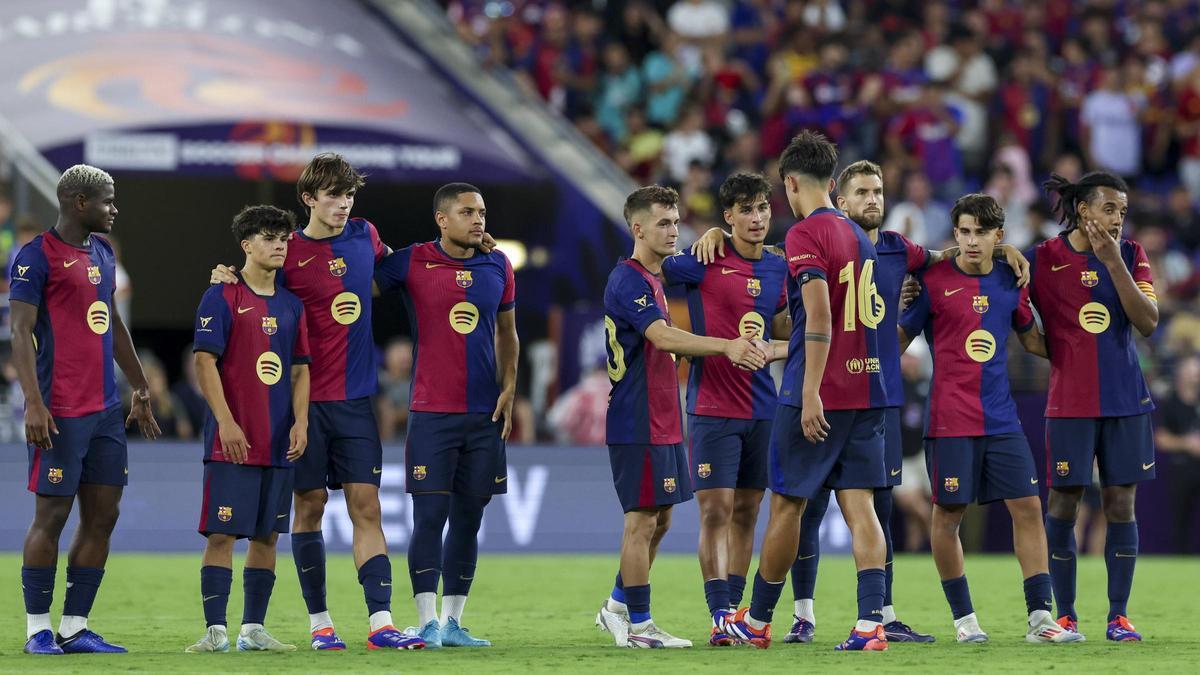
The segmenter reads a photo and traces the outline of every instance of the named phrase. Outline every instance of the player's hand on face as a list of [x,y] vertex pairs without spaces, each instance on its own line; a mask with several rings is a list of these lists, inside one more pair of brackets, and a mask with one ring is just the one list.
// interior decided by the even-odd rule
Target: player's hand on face
[[921,288],[920,284],[913,276],[907,276],[902,286],[901,295],[901,303],[902,307],[908,307],[919,295]]
[[143,389],[133,390],[131,401],[131,411],[125,422],[125,427],[129,427],[136,421],[140,432],[144,437],[150,440],[156,439],[161,435],[161,431],[152,411],[149,391]]
[[719,228],[714,227],[705,232],[692,246],[690,250],[699,262],[706,265],[714,262],[717,258],[725,256],[725,233]]
[[289,435],[289,446],[287,454],[287,459],[291,461],[296,461],[302,456],[306,449],[307,443],[307,422],[301,423],[298,422],[291,427]]
[[1004,248],[1005,257],[1007,262],[1017,275],[1017,283],[1018,287],[1024,287],[1028,285],[1031,279],[1029,262],[1025,257],[1016,247],[1009,245]]
[[497,243],[490,233],[484,231],[479,249],[482,253],[487,254],[491,253],[497,247]]
[[228,266],[217,264],[210,273],[210,284],[235,284],[239,282],[236,275],[237,268],[233,266]]
[[503,425],[501,433],[501,438],[508,441],[512,426],[512,411],[515,395],[515,391],[506,389],[501,392],[498,398],[496,408],[492,417],[493,422],[500,421],[503,417]]
[[827,439],[830,426],[823,414],[823,403],[819,394],[805,395],[802,400],[801,419],[802,432],[807,440],[812,443],[820,443]]
[[235,464],[242,464],[246,461],[250,445],[239,425],[232,421],[225,425],[219,425],[218,432],[223,452],[230,461]]
[[27,442],[39,448],[46,449],[52,448],[51,434],[58,435],[59,431],[53,418],[48,408],[39,400],[31,405],[27,405],[24,418],[25,432]]
[[1104,264],[1112,264],[1120,262],[1117,242],[1110,233],[1093,220],[1084,220],[1084,228],[1094,253]]

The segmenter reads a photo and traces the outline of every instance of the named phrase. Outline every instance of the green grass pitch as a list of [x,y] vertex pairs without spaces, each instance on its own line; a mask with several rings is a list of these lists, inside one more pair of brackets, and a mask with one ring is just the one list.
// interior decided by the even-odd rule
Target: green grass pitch
[[[929,556],[900,556],[896,562],[895,604],[900,618],[938,638],[935,645],[894,645],[887,653],[835,653],[832,647],[846,636],[855,614],[854,567],[847,557],[823,559],[816,594],[818,624],[817,641],[809,645],[776,644],[766,651],[746,647],[713,649],[705,645],[709,627],[697,560],[692,556],[662,556],[652,575],[655,620],[667,630],[696,642],[692,650],[622,650],[593,626],[595,611],[609,589],[617,560],[614,555],[484,555],[463,621],[475,634],[493,640],[493,648],[391,653],[365,651],[365,609],[349,556],[332,557],[329,569],[330,609],[341,635],[349,645],[347,652],[315,653],[307,649],[307,619],[290,556],[280,556],[279,574],[266,625],[278,637],[302,648],[294,654],[183,654],[182,649],[203,634],[197,555],[114,554],[90,622],[94,629],[131,650],[129,655],[34,657],[21,654],[25,631],[17,554],[0,555],[0,636],[0,672],[280,672],[291,671],[590,672],[683,673],[695,671],[781,672],[791,670],[898,672],[1198,672],[1200,643],[1191,630],[1200,566],[1195,559],[1146,557],[1139,561],[1130,613],[1147,640],[1140,644],[1113,644],[1103,640],[1107,606],[1103,559],[1092,557],[1081,560],[1079,608],[1087,643],[1072,645],[1034,645],[1023,642],[1025,614],[1019,569],[1013,556],[969,556],[967,566],[975,607],[992,642],[983,646],[954,643],[952,621]],[[393,556],[396,592],[393,612],[400,628],[415,622],[402,553]],[[236,631],[242,607],[238,558],[229,611],[232,632]],[[777,641],[790,625],[791,592],[785,589],[775,624]],[[65,574],[61,565],[52,614],[57,627]]]

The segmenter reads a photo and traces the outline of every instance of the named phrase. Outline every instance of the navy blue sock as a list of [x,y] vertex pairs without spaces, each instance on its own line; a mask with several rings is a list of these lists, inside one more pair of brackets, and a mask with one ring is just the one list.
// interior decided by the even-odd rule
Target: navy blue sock
[[22,583],[26,612],[27,614],[38,615],[49,613],[52,602],[56,571],[56,567],[35,567],[23,566],[21,571],[22,575]]
[[1049,552],[1049,570],[1051,577],[1054,597],[1057,603],[1057,616],[1068,616],[1073,620],[1078,620],[1075,608],[1077,564],[1077,548],[1073,521],[1063,520],[1047,515],[1045,519],[1045,523]]
[[271,570],[260,568],[244,568],[243,573],[244,597],[244,605],[242,623],[263,624],[275,581],[275,575]]
[[883,602],[883,606],[889,606],[893,604],[892,592],[894,551],[891,529],[891,523],[894,503],[892,488],[884,488],[875,490],[874,497],[874,507],[883,532],[886,546],[885,571],[885,588]]
[[414,527],[408,550],[408,559],[410,578],[414,595],[427,592],[436,593],[442,569],[442,534],[449,514],[450,502],[450,494],[423,493],[412,495]]
[[67,587],[63,612],[64,616],[74,616],[87,617],[92,607],[105,571],[99,568],[79,567],[67,567]]
[[475,573],[478,557],[478,535],[485,507],[490,502],[490,497],[454,494],[451,498],[449,518],[449,527],[444,546],[443,557],[443,595],[468,595]]
[[857,575],[858,620],[880,622],[882,618],[883,599],[885,594],[886,576],[885,570],[880,568],[860,570]]
[[808,501],[801,522],[801,529],[797,556],[791,568],[791,581],[795,600],[813,599],[820,555],[820,527],[828,508],[831,491],[823,488],[816,496]]
[[771,623],[774,611],[779,599],[784,585],[782,581],[777,583],[771,583],[762,578],[760,574],[756,571],[752,592],[752,596],[749,614],[755,619],[767,623]]
[[704,582],[705,596],[710,613],[715,615],[717,611],[727,611],[730,605],[729,587],[727,579],[712,579]]
[[1105,550],[1105,558],[1108,576],[1108,593],[1110,605],[1108,619],[1109,623],[1119,616],[1127,616],[1127,604],[1131,590],[1139,545],[1139,535],[1136,522],[1117,523],[1109,522],[1107,526]]
[[626,603],[629,610],[630,622],[635,624],[650,620],[651,616],[650,611],[650,606],[651,588],[649,584],[638,586],[626,586],[625,591],[627,600]]
[[621,603],[626,603],[626,596],[623,581],[619,570],[615,579],[613,590],[610,597],[615,601]]
[[1051,597],[1052,583],[1050,575],[1046,573],[1039,573],[1024,580],[1024,591],[1027,608],[1027,612],[1031,613],[1037,610],[1052,611]]
[[958,578],[941,581],[943,590],[952,610],[953,619],[957,620],[974,612],[969,590],[967,579],[965,575]]
[[390,561],[387,555],[379,554],[364,562],[358,571],[358,579],[363,588],[364,595],[369,615],[381,611],[390,611],[392,573]]
[[202,602],[206,626],[226,626],[228,621],[226,615],[232,580],[232,569],[216,566],[201,566],[201,588]]
[[327,611],[326,592],[326,563],[325,546],[322,532],[319,530],[312,532],[292,533],[291,538],[292,552],[298,576],[299,583],[309,615]]
[[740,605],[743,598],[746,584],[746,577],[739,575],[728,574],[727,583],[729,591],[729,603],[731,608],[736,608]]

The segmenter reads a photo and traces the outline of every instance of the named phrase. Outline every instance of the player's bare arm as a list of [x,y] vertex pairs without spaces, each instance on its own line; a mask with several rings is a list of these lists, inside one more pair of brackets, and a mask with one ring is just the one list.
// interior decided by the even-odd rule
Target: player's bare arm
[[830,426],[823,414],[823,403],[820,396],[820,387],[823,377],[831,344],[832,322],[828,283],[822,279],[812,279],[801,287],[802,301],[806,313],[805,336],[805,365],[802,391],[801,424],[804,435],[811,443],[819,443],[827,438]]
[[25,401],[24,423],[27,442],[37,447],[48,449],[53,447],[51,436],[59,433],[54,420],[42,397],[37,375],[33,330],[37,320],[38,306],[14,300],[10,304],[10,310],[12,330],[12,358]]
[[1112,279],[1123,309],[1133,325],[1143,337],[1149,337],[1158,326],[1159,316],[1157,303],[1138,288],[1120,254],[1119,242],[1111,233],[1093,220],[1083,220],[1083,227],[1096,256],[1104,264]]
[[492,420],[497,421],[503,418],[502,438],[508,440],[512,426],[512,414],[517,376],[517,367],[519,352],[519,341],[515,321],[515,309],[497,312],[496,335],[496,350],[498,377],[500,384],[500,392]]
[[657,349],[681,356],[706,356],[723,355],[736,365],[751,370],[758,370],[766,364],[766,356],[754,346],[750,338],[743,336],[733,340],[695,335],[668,325],[665,321],[660,319],[651,324],[645,332],[645,336]]
[[[1017,275],[1017,287],[1025,287],[1030,282],[1030,267],[1029,262],[1020,250],[1009,244],[999,244],[994,248],[993,257],[1004,259]],[[940,251],[929,250],[929,256],[928,267],[942,261],[952,259],[960,254],[959,246],[953,246]]]
[[767,352],[769,362],[781,360],[786,360],[789,352],[789,344],[792,328],[790,313],[786,309],[777,313],[772,321],[771,330],[771,337],[775,339],[769,343],[771,351]]
[[237,284],[238,280],[236,275],[237,267],[231,265],[229,266],[219,264],[214,267],[210,273],[210,285],[223,284]]
[[901,305],[900,309],[906,308],[911,305],[919,295],[921,288],[920,282],[911,276],[907,276],[902,286],[900,295]]
[[914,338],[914,336],[909,336],[901,326],[897,326],[897,331],[899,343],[899,349],[902,355],[910,345]]
[[1016,333],[1023,348],[1029,353],[1048,359],[1048,352],[1045,337],[1039,327],[1035,324],[1030,330]]
[[287,458],[291,461],[295,461],[303,455],[307,445],[308,416],[310,393],[310,373],[308,364],[299,364],[291,366],[292,403],[294,422],[289,432],[289,443]]
[[113,348],[115,360],[133,389],[131,397],[131,412],[125,422],[127,428],[137,421],[140,433],[146,438],[152,440],[157,438],[162,434],[152,411],[148,384],[129,332],[116,306],[113,306]]
[[706,231],[692,246],[690,250],[691,254],[695,256],[698,262],[706,265],[725,256],[725,246],[726,240],[732,238],[732,234],[719,227],[713,227]]
[[218,433],[223,451],[228,459],[235,464],[245,463],[250,445],[243,431],[234,419],[223,392],[216,355],[203,351],[194,353],[194,361],[197,378],[201,392],[213,413],[218,426]]

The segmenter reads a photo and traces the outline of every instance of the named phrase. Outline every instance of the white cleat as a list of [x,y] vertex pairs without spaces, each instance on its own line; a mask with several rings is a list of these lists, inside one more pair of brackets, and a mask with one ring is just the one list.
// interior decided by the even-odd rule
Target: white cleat
[[628,613],[624,611],[610,611],[607,599],[597,614],[595,623],[598,628],[611,634],[617,647],[629,647],[628,640],[631,626]]
[[238,636],[236,646],[238,651],[265,651],[288,652],[297,650],[297,646],[282,643],[269,634],[264,628],[260,627]]
[[628,636],[627,646],[631,648],[689,648],[693,646],[690,640],[675,637],[658,628],[651,620],[639,629],[632,629]]
[[984,643],[988,642],[988,635],[983,631],[979,625],[976,615],[972,613],[955,621],[957,643]]
[[1026,636],[1026,641],[1030,643],[1045,644],[1059,644],[1085,641],[1085,636],[1081,634],[1062,627],[1052,619],[1049,613],[1043,610],[1038,610],[1031,614],[1029,622],[1030,626]]
[[205,636],[192,645],[185,649],[185,653],[209,653],[228,652],[230,645],[227,634],[227,629],[222,626],[209,626]]

